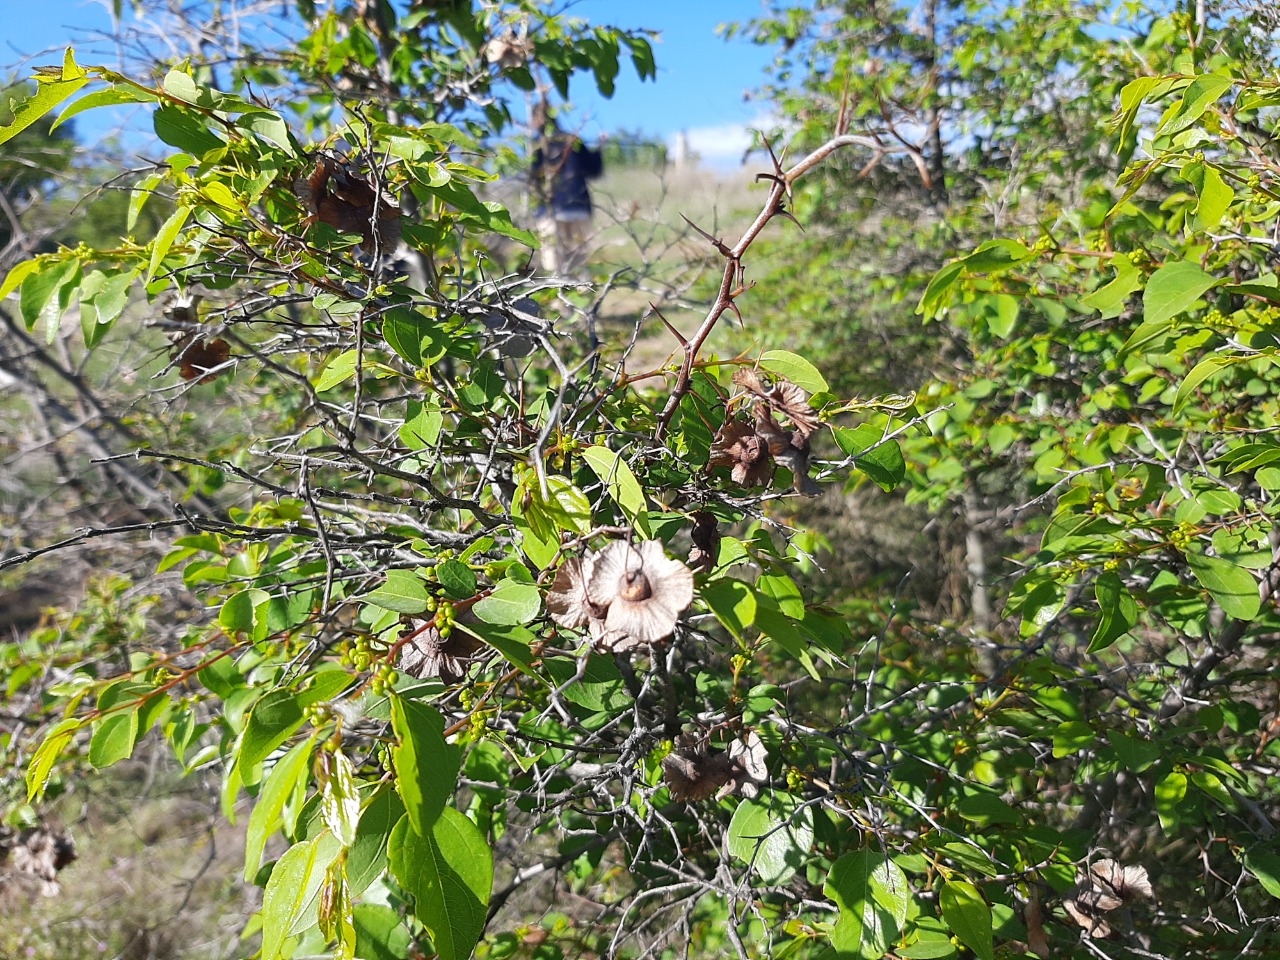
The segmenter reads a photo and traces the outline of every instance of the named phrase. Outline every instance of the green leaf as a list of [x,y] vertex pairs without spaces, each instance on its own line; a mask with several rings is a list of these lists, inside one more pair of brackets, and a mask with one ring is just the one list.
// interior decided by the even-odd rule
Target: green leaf
[[1112,262],[1116,270],[1116,276],[1105,285],[1082,299],[1081,303],[1087,308],[1098,311],[1104,319],[1111,319],[1121,314],[1130,295],[1143,286],[1143,275],[1127,257],[1117,255]]
[[67,47],[61,71],[52,68],[47,72],[37,73],[38,88],[35,94],[16,103],[13,108],[13,118],[10,123],[0,128],[0,145],[6,142],[50,112],[56,106],[67,99],[88,82],[87,74],[75,61],[72,49]]
[[459,749],[446,743],[444,736],[444,721],[436,710],[425,704],[393,694],[391,698],[393,728],[398,739],[393,755],[398,792],[403,800],[409,821],[420,836],[428,834],[455,789],[460,763]]
[[340,353],[331,359],[325,366],[319,377],[314,381],[313,386],[317,393],[322,393],[335,387],[351,379],[355,374],[359,356],[357,350],[348,350]]
[[390,784],[384,784],[374,794],[366,806],[358,821],[355,841],[348,852],[346,865],[349,889],[352,896],[358,896],[383,874],[387,866],[387,852],[389,839],[393,826],[404,816],[405,808],[399,796]]
[[34,259],[20,262],[9,271],[3,283],[0,283],[0,301],[4,300],[8,295],[21,286],[26,278],[37,271],[42,269],[49,261],[43,258]]
[[1019,301],[1014,297],[1008,294],[993,294],[981,298],[988,328],[992,335],[1002,339],[1007,339],[1014,329],[1019,313]]
[[1096,579],[1094,586],[1095,598],[1099,607],[1099,620],[1091,638],[1087,653],[1095,652],[1106,648],[1130,630],[1138,621],[1138,606],[1117,574],[1107,570]]
[[1096,734],[1092,728],[1087,722],[1080,720],[1070,720],[1062,723],[1056,728],[1053,738],[1053,756],[1057,758],[1074,755],[1090,745],[1096,740]]
[[527,624],[537,617],[541,607],[541,594],[535,585],[507,579],[498,582],[493,592],[476,603],[472,609],[478,618],[488,623],[499,625],[516,625]]
[[135,708],[111,713],[96,722],[89,750],[89,762],[97,769],[102,769],[131,756],[139,733],[138,712]]
[[1130,736],[1118,731],[1109,731],[1107,738],[1116,756],[1117,761],[1126,768],[1135,772],[1141,772],[1147,769],[1159,759],[1161,754],[1160,748],[1156,744]]
[[1228,355],[1214,354],[1199,362],[1184,379],[1177,392],[1173,407],[1173,412],[1175,416],[1181,413],[1196,390],[1204,383],[1223,369],[1249,358],[1241,355]]
[[431,594],[425,582],[413,570],[388,570],[386,582],[364,598],[368,602],[384,609],[411,615],[421,614],[427,610]]
[[1243,859],[1245,867],[1257,878],[1263,887],[1272,897],[1280,899],[1280,857],[1273,853],[1261,850],[1256,850],[1246,853]]
[[730,577],[725,577],[708,583],[701,591],[702,598],[723,626],[736,638],[741,639],[747,628],[754,624],[757,607],[756,596],[749,586],[741,581]]
[[1181,772],[1173,771],[1156,783],[1154,788],[1155,806],[1162,828],[1167,835],[1175,832],[1181,821],[1181,808],[1185,800],[1187,791],[1187,776]]
[[[1176,261],[1164,265],[1153,274],[1148,281],[1143,295],[1144,327],[1150,324],[1160,324],[1173,318],[1189,309],[1204,293],[1221,281],[1206,273],[1193,263],[1186,261]],[[1136,349],[1136,346],[1125,345],[1127,349]]]
[[272,768],[263,784],[250,816],[246,831],[244,880],[251,883],[261,866],[263,853],[267,839],[279,826],[286,803],[303,780],[315,741],[315,736],[291,748]]
[[406,815],[394,828],[389,845],[391,869],[397,880],[414,898],[414,913],[430,932],[433,948],[442,960],[467,960],[484,928],[493,880],[493,857],[482,833],[466,816],[451,808],[444,808],[428,834],[417,834]]
[[868,424],[864,424],[854,428],[832,428],[837,443],[846,454],[855,458],[855,465],[885,491],[892,491],[905,477],[906,467],[900,446],[896,440],[885,440],[883,430]]
[[774,795],[771,802],[744,798],[735,811],[728,828],[727,843],[730,854],[749,865],[764,884],[773,885],[785,882],[806,863],[814,841],[812,810],[792,796],[780,793]]
[[289,954],[286,948],[286,939],[314,924],[317,895],[327,870],[341,849],[335,838],[326,832],[313,840],[300,842],[287,851],[274,866],[263,895],[261,960],[285,960]]
[[783,377],[811,394],[827,392],[829,388],[827,381],[810,361],[794,353],[784,350],[770,350],[763,353],[759,360],[759,366],[770,373]]
[[435,571],[438,580],[449,596],[454,599],[459,600],[467,599],[475,595],[477,587],[477,580],[475,574],[467,564],[451,558],[438,564]]
[[976,887],[966,881],[949,881],[944,883],[939,899],[943,919],[964,944],[969,947],[980,960],[994,960],[992,921],[991,910]]
[[970,254],[961,261],[966,272],[971,273],[985,273],[1002,271],[1025,261],[1031,257],[1030,251],[1023,244],[1007,239],[988,240],[981,244]]
[[241,633],[247,634],[253,640],[261,640],[266,636],[268,607],[272,598],[266,591],[254,588],[237,592],[225,601],[219,612],[218,621],[223,630],[231,636]]
[[153,243],[145,280],[149,283],[155,276],[160,269],[164,260],[191,213],[191,207],[179,207],[170,216],[160,228]]
[[403,960],[408,955],[412,937],[398,911],[382,904],[369,903],[355,905],[352,920],[356,935],[355,957],[361,960]]
[[317,755],[316,764],[322,819],[337,840],[345,849],[354,844],[361,806],[352,763],[340,749],[325,750]]
[[1196,553],[1186,553],[1186,559],[1195,577],[1229,616],[1241,620],[1250,621],[1257,617],[1261,607],[1258,583],[1248,570],[1229,561]]
[[1212,74],[1205,74],[1195,78],[1185,91],[1182,99],[1172,114],[1162,125],[1158,132],[1164,135],[1173,135],[1191,126],[1203,115],[1206,110],[1233,86],[1233,78]]
[[86,721],[77,717],[70,717],[60,721],[45,734],[44,738],[32,756],[26,772],[26,781],[28,802],[32,802],[43,795],[54,765]]
[[941,314],[952,297],[954,287],[964,269],[964,261],[956,261],[941,268],[932,278],[926,288],[916,309],[916,313],[923,316],[926,321],[935,318]]
[[824,894],[839,906],[840,915],[832,934],[832,945],[840,955],[857,955],[869,960],[878,960],[899,937],[908,912],[910,893],[906,875],[884,854],[865,850],[845,854],[833,864],[823,887]]
[[242,739],[239,757],[239,765],[243,771],[256,767],[289,738],[304,722],[303,706],[296,691],[280,688],[264,694],[254,706],[249,716]]
[[65,259],[60,262],[45,260],[30,261],[37,266],[21,283],[20,311],[27,329],[32,330],[42,318],[46,320],[51,339],[57,328],[57,323],[69,297],[64,297],[63,292],[73,281],[80,268],[79,260]]
[[1189,164],[1183,169],[1182,174],[1195,187],[1198,198],[1198,202],[1194,212],[1194,229],[1201,231],[1213,230],[1218,227],[1235,198],[1234,190],[1226,184],[1217,168],[1207,163],[1198,162]]
[[198,158],[211,151],[226,146],[225,142],[208,128],[206,117],[187,109],[165,104],[156,110],[153,117],[153,123],[156,134],[165,143]]
[[396,353],[415,368],[428,367],[444,356],[448,343],[438,323],[420,312],[407,307],[397,306],[387,311],[382,322],[383,337]]
[[644,492],[631,469],[618,453],[602,446],[590,446],[581,452],[582,458],[605,485],[610,497],[616,502],[630,521],[647,537],[651,536]]
[[100,107],[143,102],[154,102],[157,98],[149,91],[126,85],[120,85],[85,95],[68,106],[51,126],[50,132],[80,113]]

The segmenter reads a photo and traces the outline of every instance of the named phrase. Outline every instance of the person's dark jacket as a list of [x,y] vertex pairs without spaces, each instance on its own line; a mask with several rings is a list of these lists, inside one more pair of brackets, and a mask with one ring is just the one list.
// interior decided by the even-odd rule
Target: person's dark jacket
[[587,181],[599,177],[603,171],[603,162],[600,152],[588,147],[575,136],[557,135],[546,140],[545,147],[540,147],[535,151],[532,168],[533,177],[538,190],[537,216],[564,214],[591,214],[592,204]]

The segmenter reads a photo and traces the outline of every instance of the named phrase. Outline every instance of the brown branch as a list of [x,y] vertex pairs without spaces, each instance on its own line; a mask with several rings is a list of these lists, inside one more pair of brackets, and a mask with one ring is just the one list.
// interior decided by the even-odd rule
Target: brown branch
[[[769,194],[760,212],[732,248],[722,252],[726,262],[716,298],[698,329],[684,345],[684,358],[672,393],[659,416],[656,435],[659,440],[663,438],[682,399],[690,390],[692,373],[700,351],[722,315],[734,305],[733,301],[741,292],[742,258],[770,221],[779,216],[791,217],[785,206],[785,200],[790,194],[792,185],[837,150],[847,146],[870,146],[878,151],[882,146],[866,136],[845,134],[830,139],[784,172],[775,157],[775,172],[757,176],[772,183]],[[724,246],[717,242],[718,251]]]

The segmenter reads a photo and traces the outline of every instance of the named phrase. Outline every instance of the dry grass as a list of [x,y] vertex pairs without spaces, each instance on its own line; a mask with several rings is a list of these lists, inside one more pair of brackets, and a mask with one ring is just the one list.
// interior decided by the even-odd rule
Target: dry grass
[[237,947],[239,932],[257,906],[255,889],[239,882],[243,859],[243,830],[226,825],[217,808],[216,785],[198,778],[176,781],[161,771],[168,765],[166,748],[156,747],[151,761],[133,761],[79,782],[47,812],[75,837],[79,859],[60,873],[61,892],[53,898],[37,897],[8,905],[0,922],[0,957],[10,960],[220,960],[252,951]]

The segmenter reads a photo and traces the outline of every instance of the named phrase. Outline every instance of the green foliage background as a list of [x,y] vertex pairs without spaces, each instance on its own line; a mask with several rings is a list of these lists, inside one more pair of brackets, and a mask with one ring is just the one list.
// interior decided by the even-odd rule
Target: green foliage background
[[[51,114],[147,103],[168,156],[138,174],[127,213],[130,238],[28,248],[0,286],[11,337],[67,351],[63,315],[80,311],[75,367],[86,371],[130,324],[129,303],[168,304],[174,343],[124,355],[169,375],[166,405],[97,406],[100,480],[133,514],[6,547],[0,568],[36,563],[53,548],[141,533],[163,539],[158,573],[180,572],[188,608],[164,626],[108,588],[73,619],[0,648],[8,696],[22,699],[24,724],[3,734],[4,794],[13,821],[161,737],[189,773],[217,776],[226,814],[250,797],[243,879],[263,890],[240,941],[245,957],[708,955],[850,957],[1260,955],[1274,949],[1280,879],[1275,823],[1276,444],[1276,53],[1241,12],[1093,2],[785,2],[730,30],[779,50],[766,95],[784,117],[793,159],[768,166],[762,220],[718,246],[704,278],[671,294],[705,307],[704,333],[735,311],[764,345],[720,359],[696,336],[652,371],[627,366],[632,343],[596,342],[600,305],[622,274],[577,286],[524,269],[533,239],[487,190],[519,157],[500,143],[518,90],[559,89],[581,71],[607,96],[627,59],[643,79],[655,71],[649,40],[522,3],[440,3],[300,15],[308,33],[295,49],[253,52],[228,69],[192,58],[141,77],[67,60],[37,76],[40,87],[0,137]],[[667,556],[688,556],[718,533],[673,640],[623,652],[548,617],[546,598],[557,569],[614,539],[659,540]],[[802,389],[819,424],[809,468],[824,495],[807,500],[794,458],[757,490],[709,463],[745,398],[733,374],[749,368]],[[402,238],[335,231],[299,188],[321,149],[345,154],[373,189],[400,200]],[[667,769],[692,732],[719,752],[758,738],[768,756],[758,788],[682,798]],[[424,631],[469,639],[460,679],[404,673],[399,651]],[[220,377],[177,379],[183,348],[218,341],[228,349]],[[103,387],[63,375],[61,389],[87,404]],[[592,335],[565,336],[575,316]]]

